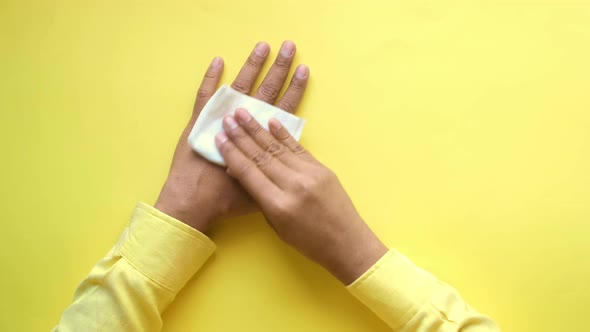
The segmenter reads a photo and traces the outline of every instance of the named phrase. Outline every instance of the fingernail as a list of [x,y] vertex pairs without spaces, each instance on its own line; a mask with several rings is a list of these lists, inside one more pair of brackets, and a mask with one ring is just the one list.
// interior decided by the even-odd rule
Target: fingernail
[[285,41],[282,46],[280,52],[281,55],[285,57],[289,57],[292,56],[295,50],[295,45],[293,42],[289,41]]
[[258,42],[254,50],[256,54],[263,57],[267,55],[269,51],[269,45],[264,42]]
[[228,139],[227,135],[222,131],[223,132],[218,133],[215,137],[215,141],[216,145],[220,146],[221,145],[227,141]]
[[249,113],[249,112],[244,109],[238,109],[236,112],[236,116],[239,122],[243,124],[247,124],[252,118],[252,117]]
[[228,116],[224,118],[225,124],[232,130],[236,129],[238,126],[237,122],[236,122],[232,116]]
[[216,57],[212,60],[211,65],[211,67],[215,67],[215,68],[220,66],[222,63],[222,58],[220,57]]
[[304,65],[300,65],[296,68],[295,75],[298,79],[304,79],[308,77],[309,71],[308,67]]

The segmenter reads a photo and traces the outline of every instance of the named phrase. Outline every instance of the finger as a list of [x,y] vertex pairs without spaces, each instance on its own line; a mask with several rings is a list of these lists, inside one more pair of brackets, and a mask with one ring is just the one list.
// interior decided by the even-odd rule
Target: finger
[[296,50],[295,44],[291,41],[285,41],[281,47],[278,55],[263,81],[255,93],[254,97],[265,102],[272,104],[274,103],[280,92],[288,75]]
[[289,148],[280,142],[272,135],[267,131],[251,116],[247,110],[243,109],[238,109],[235,113],[235,117],[244,129],[262,149],[268,152],[288,167],[298,161],[300,159],[293,155],[293,154]]
[[249,133],[246,132],[243,127],[240,126],[232,116],[224,117],[223,126],[226,134],[239,150],[257,166],[270,180],[281,188],[284,188],[288,183],[289,176],[292,171],[280,161],[275,158],[271,153],[261,148]]
[[266,59],[271,48],[264,42],[259,42],[249,56],[232,84],[232,88],[242,93],[246,94],[250,93],[255,82]]
[[215,57],[212,61],[204,76],[200,86],[197,93],[197,96],[193,110],[193,117],[195,121],[203,107],[215,92],[221,78],[224,66],[223,58],[219,57]]
[[280,142],[284,145],[295,155],[300,157],[300,159],[312,161],[315,161],[315,158],[296,141],[286,129],[282,126],[278,120],[271,118],[269,121],[269,129],[272,135]]
[[294,114],[301,101],[307,85],[309,76],[309,68],[304,65],[299,65],[296,69],[294,74],[288,87],[285,93],[276,106],[286,111]]
[[216,145],[220,153],[223,157],[228,167],[227,170],[229,175],[237,179],[244,188],[260,205],[264,205],[264,203],[274,201],[281,193],[277,186],[253,163],[251,159],[247,158],[235,144],[230,140],[224,132],[220,132],[215,138]]

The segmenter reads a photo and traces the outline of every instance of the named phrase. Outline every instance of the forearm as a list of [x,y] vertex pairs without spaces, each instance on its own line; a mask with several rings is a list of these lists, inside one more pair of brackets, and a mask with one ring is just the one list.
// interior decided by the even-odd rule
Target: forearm
[[176,295],[213,252],[215,248],[214,244],[203,234],[141,202],[136,209],[129,225],[123,232],[115,246],[94,267],[75,292],[73,303],[65,310],[55,330],[64,331],[96,330],[107,331],[160,331],[162,324],[161,315]]
[[477,312],[463,300],[455,289],[439,280],[428,272],[416,266],[400,253],[392,249],[358,279],[348,287],[351,293],[372,310],[395,331],[406,332],[416,332],[427,331],[431,332],[460,331],[466,332],[499,331],[497,325],[489,318]]

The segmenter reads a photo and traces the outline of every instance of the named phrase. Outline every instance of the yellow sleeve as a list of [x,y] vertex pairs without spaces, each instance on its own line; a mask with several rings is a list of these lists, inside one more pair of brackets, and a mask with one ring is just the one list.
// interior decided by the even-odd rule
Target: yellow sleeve
[[162,324],[161,315],[185,284],[204,263],[215,249],[214,243],[200,232],[144,203],[139,203],[136,208],[128,226],[123,232],[116,244],[93,268],[76,290],[73,303],[66,309],[54,331],[64,332],[69,331],[160,331]]
[[489,318],[480,314],[464,302],[455,289],[440,281],[436,277],[424,270],[416,266],[404,256],[392,248],[372,267],[354,282],[347,287],[351,293],[373,311],[395,331],[406,332],[432,332],[459,331],[466,332],[499,331],[497,325]]

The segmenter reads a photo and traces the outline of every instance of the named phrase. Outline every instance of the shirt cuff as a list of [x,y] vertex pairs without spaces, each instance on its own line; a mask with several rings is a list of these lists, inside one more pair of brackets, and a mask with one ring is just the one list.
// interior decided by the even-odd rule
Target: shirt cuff
[[135,268],[151,280],[175,293],[179,292],[186,283],[212,254],[215,249],[215,245],[207,236],[193,228],[140,201],[136,207],[128,228],[124,233],[116,247],[121,255]]
[[431,274],[415,265],[408,259],[394,249],[391,249],[367,271],[347,288],[352,294],[373,311],[394,330],[403,326],[414,316],[423,305],[429,296],[435,289],[438,283],[436,278]]

